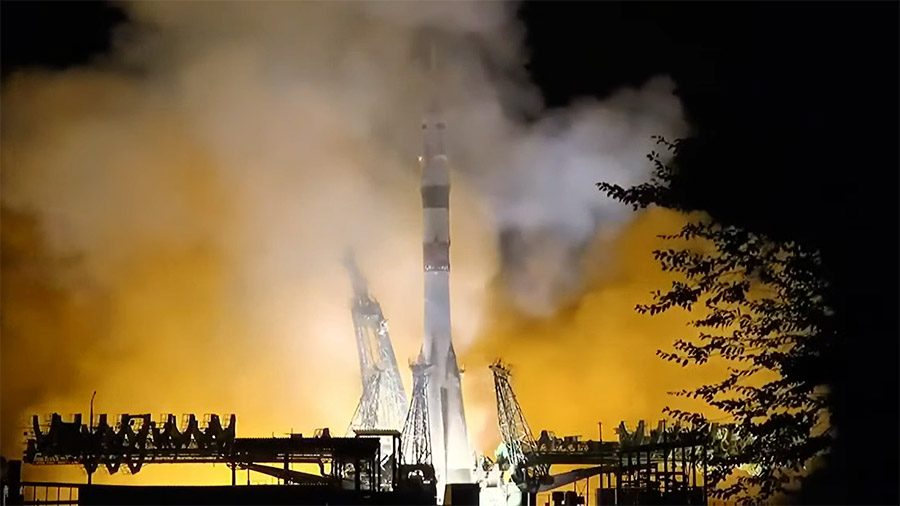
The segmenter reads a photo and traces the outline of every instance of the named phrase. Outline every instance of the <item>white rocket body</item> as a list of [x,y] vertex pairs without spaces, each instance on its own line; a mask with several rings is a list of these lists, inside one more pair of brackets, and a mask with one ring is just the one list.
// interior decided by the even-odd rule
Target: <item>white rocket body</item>
[[442,496],[443,485],[450,483],[471,483],[472,458],[469,447],[462,396],[460,371],[451,338],[450,287],[450,240],[449,217],[450,184],[448,160],[444,150],[443,136],[445,125],[437,107],[432,107],[423,122],[424,150],[422,161],[423,242],[424,290],[424,338],[422,356],[430,366],[427,397],[433,461],[438,483],[439,500]]

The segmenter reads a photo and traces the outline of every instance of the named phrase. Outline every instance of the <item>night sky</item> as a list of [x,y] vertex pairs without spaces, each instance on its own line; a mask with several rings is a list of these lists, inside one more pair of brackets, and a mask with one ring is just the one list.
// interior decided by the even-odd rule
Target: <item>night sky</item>
[[[839,345],[833,412],[841,435],[829,475],[824,475],[822,488],[810,490],[810,501],[897,503],[898,466],[898,357],[900,350],[898,283],[898,189],[900,182],[898,115],[898,2],[637,3],[526,3],[519,11],[528,31],[526,42],[532,57],[528,68],[550,107],[564,106],[582,95],[602,98],[623,85],[637,85],[662,72],[674,78],[694,134],[680,177],[690,203],[717,218],[781,238],[794,238],[821,250],[832,275],[839,322],[845,339]],[[4,79],[18,68],[37,65],[61,68],[86,62],[109,48],[111,28],[126,19],[121,11],[103,3],[2,2],[2,71]]]

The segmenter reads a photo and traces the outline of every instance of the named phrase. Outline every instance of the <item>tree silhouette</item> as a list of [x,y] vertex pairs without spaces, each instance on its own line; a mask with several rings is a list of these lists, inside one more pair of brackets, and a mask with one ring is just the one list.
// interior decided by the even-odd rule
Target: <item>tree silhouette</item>
[[[673,244],[673,248],[652,252],[663,271],[679,274],[669,290],[653,292],[651,303],[636,306],[638,313],[655,315],[677,307],[689,311],[698,307],[698,317],[688,324],[697,330],[692,338],[674,340],[674,351],[657,351],[658,356],[685,366],[705,364],[711,360],[726,362],[729,375],[719,382],[677,392],[676,396],[698,398],[728,415],[741,442],[730,451],[711,455],[709,478],[711,496],[752,502],[769,498],[778,492],[793,492],[793,478],[799,477],[811,459],[827,451],[832,437],[827,422],[828,355],[833,338],[832,312],[826,304],[827,286],[819,253],[794,242],[781,241],[706,217],[690,220],[677,234],[660,236]],[[666,163],[657,151],[647,155],[655,167],[652,181],[630,188],[599,182],[598,187],[609,196],[636,209],[655,205],[687,213],[694,211],[678,191],[677,164],[680,142],[657,137],[657,143],[672,153],[674,162]],[[663,411],[676,419],[704,428],[710,422],[704,415],[668,408]],[[735,479],[725,481],[739,466],[750,473],[735,473]]]

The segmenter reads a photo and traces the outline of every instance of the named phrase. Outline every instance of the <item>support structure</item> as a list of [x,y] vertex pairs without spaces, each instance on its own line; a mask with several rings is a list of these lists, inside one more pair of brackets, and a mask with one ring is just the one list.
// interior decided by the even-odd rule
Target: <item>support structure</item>
[[498,421],[501,437],[508,453],[509,465],[514,471],[514,480],[529,493],[536,492],[541,483],[549,476],[549,464],[543,463],[532,465],[527,461],[537,453],[538,446],[510,384],[510,369],[499,360],[489,367],[493,373],[497,405]]
[[399,431],[402,427],[407,405],[407,400],[397,364],[388,329],[388,325],[377,300],[370,295],[366,281],[362,275],[351,253],[347,253],[344,263],[351,277],[354,294],[351,304],[351,312],[354,326],[360,369],[362,392],[357,408],[348,430],[348,436],[352,436],[357,430],[369,430],[382,429]]
[[[82,423],[82,416],[77,413],[72,421],[66,421],[58,414],[53,414],[48,424],[40,425],[37,415],[32,417],[33,427],[27,439],[23,462],[30,465],[78,465],[92,472],[105,466],[110,474],[118,472],[123,464],[131,474],[136,474],[147,464],[226,464],[232,470],[232,485],[236,484],[236,470],[240,468],[275,476],[288,482],[374,492],[379,491],[379,478],[381,474],[381,445],[379,440],[367,437],[331,438],[327,429],[317,431],[317,436],[305,438],[295,433],[288,438],[235,438],[236,419],[234,415],[227,416],[228,424],[223,426],[218,415],[207,415],[202,425],[194,414],[186,415],[181,427],[177,426],[173,415],[164,416],[165,422],[158,424],[148,415],[122,415],[115,427],[109,425],[105,414],[99,415],[99,423],[91,426]],[[318,464],[321,476],[291,470],[290,464]],[[357,471],[351,476],[345,473],[351,463]],[[393,446],[397,446],[398,432],[392,431],[394,438]],[[387,481],[393,485],[398,481],[390,475]],[[261,465],[267,463],[285,466],[281,468]]]
[[175,461],[192,462],[222,462],[227,460],[224,456],[234,454],[236,418],[233,414],[221,418],[214,414],[207,414],[202,422],[193,414],[183,416],[181,424],[176,423],[176,417],[171,414],[164,415],[164,421],[153,420],[149,414],[122,414],[114,426],[109,423],[107,414],[100,414],[98,423],[82,424],[82,414],[76,414],[71,422],[64,421],[60,414],[54,413],[47,424],[41,425],[37,415],[32,416],[31,436],[27,438],[23,461],[28,464],[80,464],[90,475],[103,465],[110,474],[117,473],[123,464],[132,475],[138,473],[144,464]]
[[432,465],[431,445],[428,421],[429,416],[427,394],[427,366],[420,358],[415,362],[410,364],[413,376],[413,389],[411,402],[402,433],[402,448],[403,464],[413,466]]
[[[498,360],[489,367],[493,373],[497,402],[498,422],[505,450],[502,455],[508,461],[514,480],[532,504],[533,495],[599,476],[599,487],[596,491],[597,504],[623,505],[644,504],[676,504],[707,505],[707,473],[710,460],[740,454],[755,438],[735,424],[702,423],[694,426],[682,426],[681,421],[671,424],[663,419],[654,430],[642,420],[630,431],[624,421],[615,429],[618,441],[602,441],[581,440],[580,436],[557,437],[552,431],[542,430],[539,438],[535,440],[510,383],[510,370]],[[553,492],[554,504],[578,504],[582,499],[574,492]],[[593,466],[552,475],[550,469],[552,465]],[[755,473],[759,464],[740,466],[746,472]]]

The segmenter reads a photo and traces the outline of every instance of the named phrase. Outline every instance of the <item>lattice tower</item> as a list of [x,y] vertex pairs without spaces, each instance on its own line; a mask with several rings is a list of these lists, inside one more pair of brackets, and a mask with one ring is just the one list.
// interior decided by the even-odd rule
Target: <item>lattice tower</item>
[[428,407],[427,396],[428,368],[421,357],[415,362],[409,364],[413,374],[413,388],[411,401],[401,437],[402,447],[403,464],[410,465],[432,465],[431,445],[428,421]]
[[510,466],[514,471],[514,479],[521,485],[527,485],[528,489],[536,488],[542,479],[549,475],[549,465],[544,464],[528,465],[527,459],[537,452],[537,445],[510,383],[510,369],[498,360],[489,367],[493,373],[497,406],[499,428],[503,442],[507,449]]
[[345,264],[350,274],[354,290],[354,297],[351,304],[351,312],[354,325],[361,374],[362,392],[356,411],[348,429],[348,434],[352,436],[354,430],[390,429],[401,430],[407,406],[407,399],[398,368],[388,329],[388,325],[377,300],[369,294],[367,284],[350,253],[345,259]]

